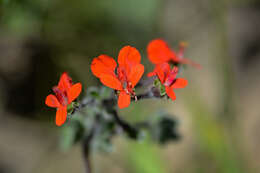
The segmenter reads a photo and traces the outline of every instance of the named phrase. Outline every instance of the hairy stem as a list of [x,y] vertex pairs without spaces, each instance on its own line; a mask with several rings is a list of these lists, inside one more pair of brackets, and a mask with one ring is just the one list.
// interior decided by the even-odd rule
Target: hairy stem
[[90,134],[90,136],[87,136],[83,142],[83,146],[82,144],[83,149],[84,165],[85,165],[86,173],[91,173],[91,166],[90,151],[90,145],[93,134],[94,133]]
[[137,129],[129,124],[129,123],[119,117],[117,111],[114,110],[110,112],[113,116],[118,125],[123,129],[125,133],[127,133],[128,136],[133,139],[137,139],[138,137],[138,129]]
[[91,156],[90,158],[91,152],[91,144],[93,139],[95,135],[97,130],[98,130],[100,115],[97,115],[96,118],[95,122],[89,134],[89,135],[86,136],[83,141],[82,148],[83,155],[84,159],[84,162],[86,173],[92,173],[91,160]]

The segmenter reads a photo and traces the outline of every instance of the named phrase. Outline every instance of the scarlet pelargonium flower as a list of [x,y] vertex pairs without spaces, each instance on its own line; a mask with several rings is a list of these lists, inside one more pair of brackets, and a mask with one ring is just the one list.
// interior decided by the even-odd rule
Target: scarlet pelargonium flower
[[166,94],[174,101],[176,98],[174,91],[174,89],[183,88],[187,86],[188,82],[186,79],[182,78],[176,78],[176,77],[178,73],[178,67],[175,66],[171,69],[169,64],[167,63],[163,63],[156,65],[155,70],[147,75],[150,77],[156,75],[159,79],[161,83],[165,88]]
[[188,59],[184,58],[184,55],[183,55],[186,44],[183,42],[180,43],[180,48],[178,52],[176,53],[171,49],[169,48],[168,44],[164,41],[160,39],[155,39],[157,40],[153,40],[148,44],[147,51],[149,60],[154,64],[158,64],[167,62],[171,62],[175,64],[189,64],[195,67],[199,68],[201,67],[199,64],[195,63]]
[[[113,89],[117,90],[119,94],[118,99],[118,104],[119,108],[124,108],[129,106],[132,97],[136,97],[135,96],[134,88],[138,82],[141,78],[144,72],[144,65],[140,64],[141,60],[141,56],[139,52],[136,48],[129,46],[124,46],[120,51],[118,57],[118,62],[119,66],[117,67],[116,61],[112,58],[106,55],[101,55],[97,57],[92,61],[91,68],[93,74],[100,79],[103,84]],[[115,72],[116,69],[116,74]]]
[[46,97],[45,104],[50,107],[57,108],[56,117],[56,125],[60,126],[65,123],[65,122],[67,118],[67,106],[74,100],[78,97],[81,92],[82,88],[82,87],[81,83],[79,83],[73,84],[71,79],[65,71],[60,78],[58,85],[53,87],[53,91],[55,94],[56,95],[51,94]]

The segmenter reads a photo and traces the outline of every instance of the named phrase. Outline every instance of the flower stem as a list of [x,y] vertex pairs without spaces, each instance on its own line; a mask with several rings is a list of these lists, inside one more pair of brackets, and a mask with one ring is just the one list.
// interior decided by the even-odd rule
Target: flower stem
[[113,116],[118,125],[125,131],[123,132],[126,132],[129,137],[133,139],[137,139],[138,137],[138,129],[132,126],[127,122],[119,117],[117,111],[114,110],[110,112]]
[[93,128],[91,132],[83,141],[82,149],[83,153],[84,161],[86,172],[87,173],[91,173],[91,163],[90,154],[91,148],[90,144],[91,146],[91,141],[94,135],[94,130]]
[[99,116],[97,113],[96,118],[94,124],[89,134],[84,138],[82,146],[82,150],[83,154],[85,167],[86,171],[86,173],[92,173],[91,160],[91,156],[90,158],[91,152],[91,144],[94,137],[95,137],[96,131],[98,131],[99,127],[100,114]]
[[[91,161],[89,155],[90,157],[89,153],[89,149],[88,152],[84,152],[84,159],[85,165],[86,173],[91,173]],[[86,148],[88,147],[83,147]]]

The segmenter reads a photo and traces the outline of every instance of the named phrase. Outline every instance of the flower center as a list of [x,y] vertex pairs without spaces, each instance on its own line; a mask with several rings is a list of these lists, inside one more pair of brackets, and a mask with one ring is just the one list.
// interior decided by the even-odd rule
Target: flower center
[[53,87],[53,90],[57,98],[61,105],[62,104],[64,106],[66,106],[68,104],[68,100],[66,91],[62,91],[57,87]]
[[178,71],[178,69],[177,68],[173,68],[171,72],[170,72],[166,78],[165,82],[164,83],[165,86],[170,86],[175,82]]
[[131,82],[128,81],[126,71],[124,68],[120,67],[118,67],[117,72],[117,76],[121,83],[124,89],[124,90],[127,94],[134,95],[135,95],[135,93],[133,89],[133,87],[131,83]]

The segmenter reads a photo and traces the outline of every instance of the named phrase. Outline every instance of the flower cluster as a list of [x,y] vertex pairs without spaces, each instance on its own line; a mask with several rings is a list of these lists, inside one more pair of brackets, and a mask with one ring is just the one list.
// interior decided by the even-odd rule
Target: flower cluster
[[59,81],[58,86],[54,86],[53,89],[53,93],[54,91],[55,95],[51,94],[46,97],[45,104],[50,107],[57,108],[56,117],[56,125],[59,126],[60,126],[65,123],[65,122],[67,118],[67,106],[73,102],[79,95],[81,93],[82,87],[81,83],[79,83],[73,84],[71,79],[66,72],[64,73],[63,73]]
[[157,39],[152,41],[148,44],[147,51],[149,60],[155,65],[165,63],[169,63],[177,65],[182,64],[189,64],[197,68],[201,68],[202,67],[198,64],[188,59],[184,58],[184,51],[187,44],[188,43],[182,42],[179,45],[179,50],[176,54],[175,51],[169,48],[168,44],[164,41],[160,39]]
[[176,78],[176,77],[178,73],[178,67],[175,66],[171,69],[170,65],[167,63],[163,63],[156,65],[155,70],[147,75],[150,77],[156,75],[159,79],[161,83],[165,88],[165,91],[170,98],[174,101],[176,98],[175,94],[173,90],[173,89],[180,88],[184,88],[188,83],[188,81],[186,79],[182,78]]
[[[135,93],[134,88],[141,78],[144,72],[144,65],[140,64],[141,60],[141,56],[139,52],[136,48],[129,46],[124,46],[120,51],[118,57],[118,67],[114,59],[106,55],[101,55],[93,60],[91,65],[91,69],[93,74],[100,79],[101,83],[109,87],[118,91],[118,104],[119,108],[124,108],[129,106],[132,97],[136,97]],[[116,69],[116,74],[115,72]]]
[[[94,58],[91,64],[91,70],[94,76],[96,76],[100,81],[104,85],[115,90],[117,102],[119,108],[127,108],[130,104],[131,100],[138,100],[135,90],[135,88],[142,77],[145,69],[141,62],[141,56],[139,52],[136,48],[129,46],[124,46],[119,52],[117,62],[112,57],[103,54]],[[157,78],[154,82],[154,87],[159,86],[164,92],[160,92],[161,96],[167,95],[172,100],[176,99],[174,89],[187,87],[188,82],[185,78],[177,78],[179,66],[182,64],[189,64],[200,69],[200,65],[193,62],[185,58],[184,57],[184,51],[186,44],[181,42],[179,50],[176,54],[172,49],[171,50],[165,41],[157,39],[150,42],[147,47],[147,54],[148,58],[155,66],[154,70],[146,75],[149,77],[156,76]],[[71,79],[67,73],[63,73],[57,86],[53,87],[54,95],[48,95],[45,102],[47,106],[57,108],[56,119],[56,124],[59,126],[66,122],[67,115],[67,106],[73,102],[78,97],[81,92],[82,88],[81,84],[79,83],[73,85]]]

